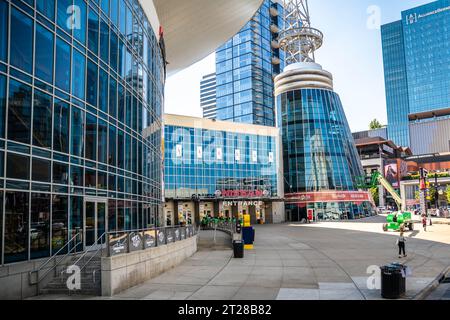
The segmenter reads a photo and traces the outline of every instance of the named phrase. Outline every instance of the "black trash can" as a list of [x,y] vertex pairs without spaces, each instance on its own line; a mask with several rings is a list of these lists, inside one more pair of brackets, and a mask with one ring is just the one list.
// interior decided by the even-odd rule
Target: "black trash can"
[[406,266],[399,264],[392,264],[385,266],[381,267],[381,294],[383,298],[388,299],[398,299],[405,295],[406,291]]
[[235,240],[233,242],[234,258],[243,258],[244,256],[244,244],[242,240]]

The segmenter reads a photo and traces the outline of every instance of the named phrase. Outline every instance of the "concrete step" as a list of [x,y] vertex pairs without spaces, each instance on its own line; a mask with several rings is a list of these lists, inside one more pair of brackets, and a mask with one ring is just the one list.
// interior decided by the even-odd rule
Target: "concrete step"
[[77,290],[71,291],[66,288],[64,289],[44,289],[40,290],[40,294],[43,295],[77,295],[96,296],[100,296],[101,294],[101,289],[87,289]]

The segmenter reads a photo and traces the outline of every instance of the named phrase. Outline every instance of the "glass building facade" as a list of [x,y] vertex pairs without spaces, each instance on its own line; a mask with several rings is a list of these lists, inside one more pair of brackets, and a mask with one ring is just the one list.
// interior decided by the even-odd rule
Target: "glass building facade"
[[282,26],[282,6],[274,1],[266,0],[255,15],[232,39],[216,50],[217,96],[217,119],[245,123],[270,126],[275,126],[274,98],[273,93],[274,89],[273,78],[283,69],[284,53],[277,46],[278,31]]
[[383,57],[384,62],[388,118],[389,138],[399,145],[411,147],[409,125],[411,121],[418,122],[429,121],[435,118],[450,116],[450,34],[448,30],[450,25],[450,0],[439,0],[431,3],[402,12],[402,20],[382,26]]
[[[316,216],[319,220],[354,218],[360,214],[370,214],[371,204],[367,201],[339,201],[340,196],[357,190],[355,177],[364,175],[357,151],[345,115],[339,96],[330,90],[318,89],[302,89],[279,94],[277,104],[280,111],[279,125],[282,130],[284,168],[287,220],[298,221],[306,217],[307,209],[314,209]],[[324,201],[307,201],[308,198],[320,198]],[[331,192],[335,200],[326,199]]]
[[[165,199],[189,199],[193,196],[199,196],[199,198],[210,198],[216,196],[218,191],[242,191],[247,194],[262,195],[266,198],[275,198],[280,196],[277,181],[277,157],[278,137],[276,133],[268,133],[273,131],[278,132],[274,127],[258,133],[242,128],[236,131],[233,124],[216,125],[220,122],[208,121],[208,126],[196,125],[188,126],[180,124],[176,125],[174,121],[165,125]],[[228,198],[239,198],[241,195],[233,195]]]
[[[161,150],[163,93],[165,76],[163,58],[157,38],[137,0],[32,0],[14,1],[0,0],[0,263],[5,264],[47,257],[55,253],[77,234],[84,240],[78,251],[94,243],[106,231],[143,228],[156,223],[156,216],[160,213],[162,200]],[[144,132],[147,127],[153,128]]]

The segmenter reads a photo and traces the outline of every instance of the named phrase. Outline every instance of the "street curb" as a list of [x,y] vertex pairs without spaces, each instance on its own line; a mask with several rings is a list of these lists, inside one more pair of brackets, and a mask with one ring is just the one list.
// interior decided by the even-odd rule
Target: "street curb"
[[450,272],[450,266],[449,266],[436,277],[431,283],[415,296],[412,300],[424,300],[439,286],[441,282],[440,281],[447,276]]

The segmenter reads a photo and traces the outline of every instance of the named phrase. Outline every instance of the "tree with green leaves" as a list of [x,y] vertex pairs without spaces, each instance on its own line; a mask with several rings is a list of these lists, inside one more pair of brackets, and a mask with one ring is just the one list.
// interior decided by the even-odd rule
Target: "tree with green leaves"
[[446,198],[448,203],[450,204],[450,185],[447,185],[446,191],[445,192]]
[[370,130],[374,130],[383,128],[382,124],[376,119],[375,119],[371,121],[369,126]]

